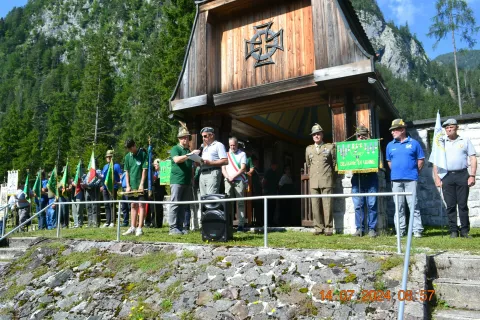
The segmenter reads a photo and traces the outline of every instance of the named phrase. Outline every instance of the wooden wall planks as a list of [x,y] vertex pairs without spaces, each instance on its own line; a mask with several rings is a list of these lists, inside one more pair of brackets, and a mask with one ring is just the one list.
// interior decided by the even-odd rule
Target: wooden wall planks
[[[280,0],[274,4],[254,6],[227,17],[212,13],[204,6],[199,15],[181,82],[175,99],[183,99],[208,94],[209,98],[215,94],[229,92],[276,82],[301,76],[310,75],[316,70],[358,62],[367,58],[357,44],[352,33],[346,24],[341,8],[337,6],[336,0],[296,0],[286,1]],[[284,51],[279,50],[271,57],[276,63],[255,68],[255,58],[245,59],[245,40],[252,38],[255,33],[254,26],[273,21],[272,31],[284,30]],[[213,1],[210,6],[220,9],[222,1]],[[224,1],[233,5],[236,1]],[[242,1],[238,1],[238,7]]]

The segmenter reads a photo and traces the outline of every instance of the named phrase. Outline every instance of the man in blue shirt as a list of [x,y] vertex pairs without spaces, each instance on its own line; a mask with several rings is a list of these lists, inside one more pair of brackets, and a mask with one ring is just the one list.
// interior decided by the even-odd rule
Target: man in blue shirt
[[[121,166],[117,163],[113,163],[113,170],[114,188],[113,192],[108,190],[105,184],[105,180],[109,169],[110,163],[112,160],[114,152],[113,150],[107,150],[105,158],[107,162],[102,170],[102,179],[104,183],[100,188],[101,193],[102,191],[104,201],[117,200],[117,191],[120,184],[120,177],[122,173]],[[115,215],[115,207],[113,203],[105,203],[106,222],[102,227],[114,227]]]
[[[48,195],[47,192],[47,187],[48,181],[46,178],[45,173],[46,172],[42,171],[41,176],[41,195],[36,195],[35,200],[37,211],[38,212],[46,207],[49,201]],[[38,229],[40,230],[47,229],[46,220],[46,212],[44,211],[38,215]]]
[[[386,158],[391,171],[392,192],[412,192],[416,190],[419,173],[424,164],[424,153],[419,143],[407,135],[405,122],[401,119],[395,119],[392,123],[390,130],[394,139],[387,145]],[[423,229],[420,212],[417,203],[417,196],[414,200],[411,195],[407,199],[408,206],[413,215],[413,227],[414,237],[421,238]],[[398,196],[398,203],[399,225],[398,229],[397,228],[397,216],[394,217],[394,221],[397,231],[399,228],[401,236],[405,235],[405,230],[406,226],[405,219],[405,196]]]

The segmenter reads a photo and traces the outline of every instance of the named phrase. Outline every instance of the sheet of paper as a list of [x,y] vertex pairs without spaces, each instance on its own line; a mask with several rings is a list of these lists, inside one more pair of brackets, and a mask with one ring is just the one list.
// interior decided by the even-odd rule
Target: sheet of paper
[[193,153],[189,153],[188,155],[187,153],[187,157],[191,160],[196,162],[201,163],[202,159],[198,154]]

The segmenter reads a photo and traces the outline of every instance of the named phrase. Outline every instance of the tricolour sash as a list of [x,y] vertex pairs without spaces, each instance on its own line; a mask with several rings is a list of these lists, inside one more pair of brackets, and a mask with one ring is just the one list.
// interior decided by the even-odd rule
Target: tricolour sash
[[[239,172],[241,169],[241,167],[236,158],[234,153],[232,152],[228,152],[227,154],[229,161],[230,164],[232,164],[232,166],[236,172]],[[247,179],[244,173],[243,172],[240,176],[244,183]]]

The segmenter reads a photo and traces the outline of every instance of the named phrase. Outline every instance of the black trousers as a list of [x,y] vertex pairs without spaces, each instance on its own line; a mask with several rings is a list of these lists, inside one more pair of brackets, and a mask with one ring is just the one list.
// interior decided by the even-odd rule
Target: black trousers
[[458,207],[458,213],[460,220],[461,228],[460,230],[462,234],[468,234],[470,227],[469,219],[468,215],[469,211],[467,203],[469,194],[468,180],[469,174],[466,169],[459,172],[450,172],[442,179],[442,186],[443,194],[446,205],[446,211],[448,218],[450,232],[458,232],[457,219],[457,205]]
[[[113,203],[105,203],[106,223],[107,224],[109,224],[114,223],[115,219],[115,204]],[[113,189],[113,196],[104,186],[103,193],[103,197],[104,201],[116,200],[117,198],[117,189]]]

